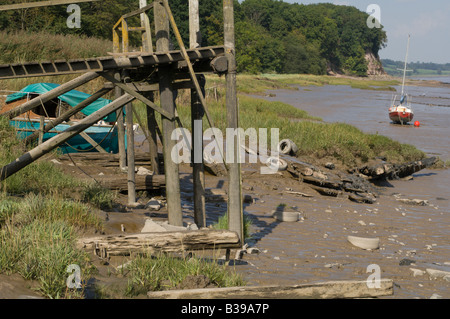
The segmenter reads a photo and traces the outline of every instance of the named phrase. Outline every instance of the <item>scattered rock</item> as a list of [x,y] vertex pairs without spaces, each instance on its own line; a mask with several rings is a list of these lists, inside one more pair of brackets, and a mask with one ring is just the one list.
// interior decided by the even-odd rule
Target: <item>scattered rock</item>
[[164,232],[167,230],[159,224],[155,222],[151,219],[146,219],[145,222],[145,224],[142,230],[141,229],[141,233],[154,232]]
[[408,266],[412,264],[415,264],[416,261],[414,260],[408,259],[404,258],[406,259],[402,259],[399,263],[400,266]]
[[438,294],[434,293],[430,298],[431,299],[443,299],[442,296],[441,296]]
[[326,163],[325,166],[326,168],[331,169],[331,170],[335,168],[335,164],[330,162],[328,163]]
[[55,164],[62,165],[62,163],[55,159],[52,159],[51,162]]
[[299,218],[299,213],[297,212],[293,212],[281,211],[277,210],[272,212],[272,217],[282,222],[297,222]]
[[147,175],[153,175],[153,172],[143,167],[139,167],[137,171],[137,175],[142,175],[140,176]]
[[366,250],[374,250],[379,248],[379,244],[380,240],[379,238],[367,238],[352,236],[348,236],[347,238],[350,243],[355,246]]
[[258,248],[254,247],[249,247],[251,248],[247,248],[247,254],[259,254],[261,252]]
[[360,220],[359,222],[358,220],[358,224],[363,225],[361,226],[366,226],[366,223],[364,221]]
[[161,205],[162,206],[160,201],[154,199],[150,199],[145,205],[144,208],[147,209],[155,211],[159,211],[161,209]]
[[430,275],[431,279],[435,279],[442,278],[447,281],[450,281],[450,272],[446,271],[439,270],[435,269],[426,269],[426,272]]
[[410,268],[410,269],[413,273],[413,277],[420,276],[424,275],[426,272],[422,270],[413,268]]
[[430,203],[426,200],[416,199],[405,199],[397,198],[396,200],[405,204],[409,205],[424,206],[428,206],[429,204]]

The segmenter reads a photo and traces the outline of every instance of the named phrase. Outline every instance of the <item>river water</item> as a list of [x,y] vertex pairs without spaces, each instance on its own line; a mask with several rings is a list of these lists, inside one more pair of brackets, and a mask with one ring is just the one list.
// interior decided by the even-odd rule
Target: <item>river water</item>
[[[402,143],[412,144],[430,156],[439,156],[443,161],[450,160],[450,92],[449,88],[410,86],[405,89],[412,97],[412,106],[415,113],[414,121],[420,121],[420,128],[412,125],[393,125],[388,117],[388,108],[393,96],[393,92],[362,90],[344,86],[324,86],[322,87],[300,87],[298,91],[284,90],[274,91],[276,97],[266,97],[265,99],[284,102],[306,111],[312,115],[320,117],[326,122],[340,122],[350,124],[357,127],[367,133],[376,133],[387,136]],[[450,198],[450,170],[424,170],[414,175],[418,183],[406,183],[402,181],[394,181],[393,183],[398,192],[406,193],[417,198]],[[441,208],[450,214],[450,200],[441,200],[439,203]],[[450,78],[426,78],[430,80],[437,80],[450,83]],[[396,87],[397,91],[401,93],[401,87]]]
[[[279,191],[288,187],[302,192],[311,193],[305,188],[301,190],[301,184],[284,179],[271,179],[271,189],[264,190],[255,182],[252,186],[260,204],[246,207],[246,212],[255,217],[254,226],[259,227],[255,244],[265,252],[257,257],[247,256],[248,265],[240,268],[251,284],[286,284],[333,280],[365,280],[367,264],[378,264],[383,271],[383,278],[391,278],[395,281],[394,298],[428,298],[435,293],[445,298],[450,298],[449,283],[443,279],[432,280],[426,275],[414,277],[410,268],[426,269],[433,268],[450,271],[450,170],[438,169],[432,170],[426,169],[413,175],[413,180],[402,180],[390,181],[392,187],[386,187],[377,205],[358,204],[339,199],[335,200],[318,196],[311,198],[292,198]],[[430,156],[438,156],[444,161],[450,160],[450,89],[442,87],[407,86],[406,90],[412,97],[412,106],[415,113],[415,119],[421,123],[420,128],[413,125],[393,125],[388,118],[388,108],[394,92],[361,90],[345,86],[331,86],[315,87],[299,87],[297,91],[289,90],[276,90],[267,92],[266,100],[284,102],[306,111],[311,115],[320,117],[326,122],[341,122],[353,125],[365,132],[384,135],[400,142],[414,145]],[[270,209],[280,203],[299,207],[306,219],[299,223],[274,223],[270,216]],[[347,234],[365,237],[378,237],[382,240],[380,250],[373,252],[362,251],[351,247],[346,240]],[[429,200],[429,206],[415,206],[401,205],[392,194],[400,193],[403,198]],[[416,262],[409,267],[403,267],[401,263],[411,259]],[[450,79],[438,78],[439,81],[450,83]]]

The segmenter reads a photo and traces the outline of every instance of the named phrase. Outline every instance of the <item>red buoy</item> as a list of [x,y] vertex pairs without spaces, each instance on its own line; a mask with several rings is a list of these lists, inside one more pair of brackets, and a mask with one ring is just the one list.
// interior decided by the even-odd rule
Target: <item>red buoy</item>
[[414,126],[416,127],[420,127],[420,122],[419,121],[415,121]]

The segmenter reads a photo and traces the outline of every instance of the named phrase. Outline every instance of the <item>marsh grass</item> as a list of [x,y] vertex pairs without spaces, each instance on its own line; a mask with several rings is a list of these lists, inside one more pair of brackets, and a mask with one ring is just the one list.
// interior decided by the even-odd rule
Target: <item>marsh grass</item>
[[79,290],[68,290],[66,282],[69,275],[66,270],[69,265],[76,264],[82,268],[81,280],[87,281],[92,271],[87,253],[75,247],[75,242],[79,231],[89,228],[101,229],[101,220],[91,213],[90,207],[85,204],[64,199],[32,194],[27,195],[23,198],[6,197],[3,193],[1,197],[0,212],[0,272],[5,273],[18,273],[25,279],[38,281],[37,291],[49,298],[81,298],[84,294]]
[[241,275],[237,274],[226,266],[218,264],[216,260],[210,259],[192,258],[188,259],[170,256],[166,254],[161,253],[156,256],[152,256],[148,254],[137,257],[127,268],[128,283],[125,294],[130,297],[136,296],[142,294],[152,291],[166,290],[178,286],[188,276],[194,276],[203,275],[209,278],[212,284],[219,287],[241,286],[246,284]]
[[[244,240],[250,239],[251,237],[251,228],[252,224],[251,220],[248,216],[244,214],[243,219],[243,230]],[[219,217],[218,221],[212,225],[213,228],[219,230],[227,230],[228,228],[228,214],[222,215],[224,216]]]

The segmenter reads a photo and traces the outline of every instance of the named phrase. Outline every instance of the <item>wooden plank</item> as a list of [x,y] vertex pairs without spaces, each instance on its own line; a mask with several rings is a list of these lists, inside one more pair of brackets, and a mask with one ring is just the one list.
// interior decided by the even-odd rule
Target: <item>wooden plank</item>
[[[74,107],[71,108],[67,111],[57,118],[49,122],[44,128],[44,133],[51,131],[55,127],[65,121],[69,120],[69,118],[79,112],[83,109],[102,96],[111,91],[111,88],[104,87]],[[25,138],[25,142],[28,144],[37,138],[39,132],[35,131],[35,132]]]
[[[157,190],[165,187],[165,175],[149,175],[141,176],[137,175],[135,179],[135,187],[136,191],[146,191]],[[106,189],[115,190],[123,192],[128,190],[128,177],[125,175],[103,175],[101,176],[95,176],[95,180]],[[90,179],[89,177],[85,179]]]
[[16,4],[2,5],[0,7],[0,11],[14,10],[31,8],[42,7],[61,5],[70,4],[101,1],[99,0],[48,0],[50,1],[33,2],[29,2]]
[[[158,72],[160,91],[160,95],[161,107],[170,115],[174,115],[171,117],[161,117],[162,127],[164,166],[164,170],[166,178],[166,191],[169,216],[169,224],[176,226],[183,226],[180,192],[179,167],[172,158],[172,150],[176,145],[176,141],[171,139],[172,132],[176,129],[175,114],[175,98],[173,86],[174,72],[170,65],[166,64],[160,66]],[[168,13],[160,3],[154,1],[154,12],[156,39],[156,52],[167,52],[170,48],[170,42],[169,35],[170,29]]]
[[125,104],[135,99],[133,97],[127,94],[114,101],[80,121],[75,125],[69,128],[26,153],[0,169],[0,181],[1,181],[7,178],[46,154],[50,152],[57,147],[67,141],[74,136],[85,130],[106,116],[114,112]]
[[379,282],[379,288],[369,288],[366,281],[333,281],[321,283],[295,285],[289,286],[257,286],[201,289],[172,290],[153,292],[148,292],[147,297],[151,299],[337,299],[360,298],[370,298],[393,295],[393,281],[390,279],[381,279]]
[[[235,129],[239,128],[239,115],[237,99],[236,67],[235,46],[234,11],[234,0],[223,0],[224,29],[225,55],[228,60],[228,71],[226,74],[226,97],[227,119],[227,128],[231,128]],[[234,135],[234,149],[230,151],[233,152],[234,158],[232,163],[227,163],[229,180],[228,219],[229,229],[238,232],[243,239],[243,214],[241,166],[239,162],[240,149],[238,136]]]
[[100,76],[94,72],[89,72],[76,78],[57,87],[52,90],[41,95],[7,112],[1,114],[1,116],[9,117],[11,119],[15,117],[31,110],[44,103],[61,95],[86,83]]
[[238,235],[234,232],[223,230],[207,230],[168,232],[142,233],[119,235],[100,236],[89,238],[82,238],[77,241],[77,247],[81,248],[90,249],[98,248],[106,250],[110,256],[122,256],[142,252],[175,252],[195,250],[231,248],[237,248],[241,247]]
[[103,77],[108,80],[121,89],[131,95],[156,111],[165,117],[169,119],[173,119],[173,115],[169,113],[169,112],[158,106],[154,103],[142,95],[138,93],[135,89],[131,88],[130,86],[120,82],[113,77],[107,74],[102,74]]

